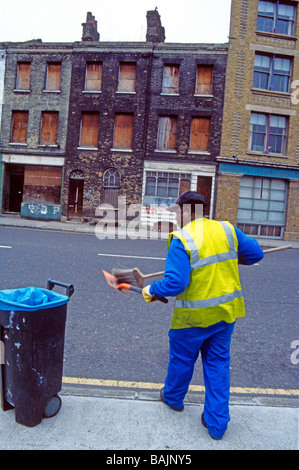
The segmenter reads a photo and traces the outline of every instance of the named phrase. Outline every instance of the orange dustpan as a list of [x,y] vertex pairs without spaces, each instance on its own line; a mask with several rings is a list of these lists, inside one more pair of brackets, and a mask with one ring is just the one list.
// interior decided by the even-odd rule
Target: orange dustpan
[[[109,286],[110,287],[121,291],[122,292],[127,293],[131,290],[142,294],[142,288],[134,286],[124,282],[120,283],[118,282],[117,278],[113,275],[103,270],[102,271],[106,281]],[[152,300],[158,300],[164,303],[168,303],[168,299],[167,299],[163,297],[158,297],[154,295]]]

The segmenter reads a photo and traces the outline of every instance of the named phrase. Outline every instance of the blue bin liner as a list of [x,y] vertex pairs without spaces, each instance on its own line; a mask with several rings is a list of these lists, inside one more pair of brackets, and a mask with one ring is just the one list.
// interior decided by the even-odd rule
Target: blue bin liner
[[34,311],[63,305],[67,303],[69,299],[69,297],[56,292],[34,287],[4,290],[0,291],[0,310],[9,311]]

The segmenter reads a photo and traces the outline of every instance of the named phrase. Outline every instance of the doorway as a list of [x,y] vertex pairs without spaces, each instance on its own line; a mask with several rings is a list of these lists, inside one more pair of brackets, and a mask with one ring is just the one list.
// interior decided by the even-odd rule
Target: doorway
[[207,214],[210,214],[211,195],[212,181],[212,177],[204,176],[198,176],[197,179],[197,193],[203,195],[207,203]]
[[21,209],[21,205],[23,198],[24,174],[24,165],[19,165],[7,164],[5,167],[4,181],[3,192],[3,208],[4,212],[20,213]]
[[84,177],[83,172],[79,171],[73,171],[70,176],[69,194],[68,217],[72,218],[73,217],[79,218],[82,217],[83,201]]

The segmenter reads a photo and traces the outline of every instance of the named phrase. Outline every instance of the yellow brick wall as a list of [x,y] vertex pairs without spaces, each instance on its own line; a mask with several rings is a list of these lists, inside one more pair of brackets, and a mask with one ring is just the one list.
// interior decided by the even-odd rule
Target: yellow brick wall
[[284,236],[284,240],[288,240],[299,241],[299,223],[298,225],[299,217],[299,181],[292,180],[289,182],[288,199],[287,204],[286,219],[286,223]]
[[227,220],[236,226],[237,220],[238,203],[240,180],[243,175],[239,175],[227,173],[221,173],[218,180],[216,213],[215,220]]
[[[272,91],[253,89],[254,58],[256,52],[275,54],[291,57],[293,61],[292,82],[299,81],[299,41],[295,39],[299,34],[299,1],[293,2],[298,5],[295,38],[274,34],[256,32],[258,5],[258,0],[232,0],[230,30],[229,50],[227,67],[220,158],[229,158],[236,157],[230,163],[238,161],[244,165],[259,163],[268,168],[273,167],[285,169],[298,167],[299,159],[299,103],[297,103],[299,97],[298,86],[293,88],[290,93],[280,93]],[[269,155],[250,151],[250,116],[252,111],[266,113],[286,115],[288,119],[288,135],[286,155]],[[238,180],[236,174],[232,175],[220,173],[218,180],[218,190],[216,206],[216,218],[229,220],[233,223],[237,223],[237,214],[239,193]],[[298,183],[292,180],[289,184],[284,240],[297,240],[299,235],[299,216]]]

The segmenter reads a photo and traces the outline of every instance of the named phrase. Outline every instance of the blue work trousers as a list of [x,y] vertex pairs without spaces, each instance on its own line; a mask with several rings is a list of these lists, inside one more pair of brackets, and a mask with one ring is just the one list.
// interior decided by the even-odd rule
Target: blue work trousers
[[230,348],[231,338],[235,323],[230,324],[223,321],[205,328],[197,328],[173,329],[169,331],[169,342],[170,346],[168,372],[165,382],[163,393],[165,401],[173,408],[180,409],[183,405],[183,401],[186,394],[193,375],[194,367],[200,351],[202,359],[205,388],[205,396],[204,419],[210,434],[216,438],[221,438],[227,428],[227,424],[230,419],[229,412],[230,370]]

